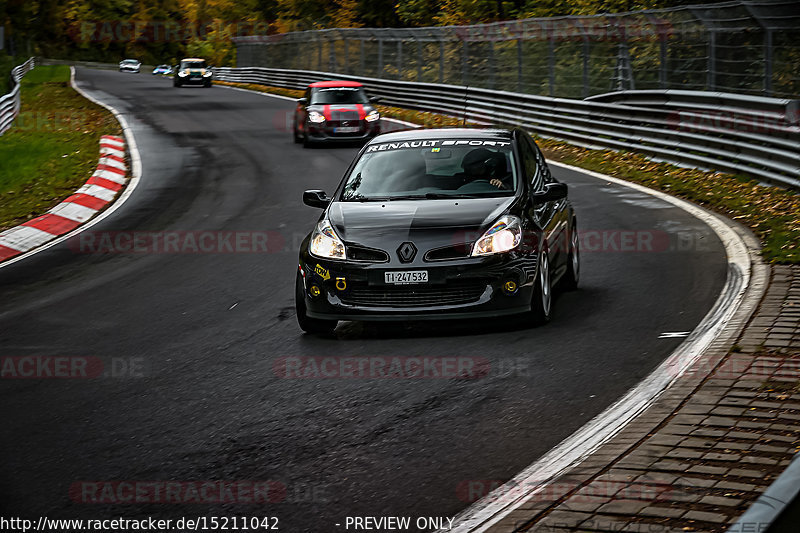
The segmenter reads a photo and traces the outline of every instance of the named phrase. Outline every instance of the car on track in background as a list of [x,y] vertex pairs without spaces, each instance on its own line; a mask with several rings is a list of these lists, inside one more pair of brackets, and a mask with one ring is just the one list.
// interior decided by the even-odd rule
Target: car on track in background
[[365,141],[380,134],[380,114],[372,105],[378,98],[368,98],[361,83],[350,81],[323,81],[309,84],[303,97],[297,100],[297,105],[294,112],[294,120],[293,133],[295,142],[308,146],[315,143]]
[[205,60],[198,58],[186,58],[181,60],[180,64],[176,67],[173,79],[173,85],[176,87],[181,87],[185,85],[199,85],[203,87],[212,87],[213,71],[207,64]]
[[141,62],[135,59],[125,59],[119,63],[119,72],[130,72],[139,73],[141,66]]
[[162,75],[169,75],[173,73],[173,69],[169,65],[163,64],[162,64],[155,67],[152,72],[153,75],[161,74]]
[[567,186],[554,178],[534,140],[522,130],[460,128],[416,130],[383,134],[364,146],[330,198],[321,190],[304,191],[304,204],[325,209],[312,232],[301,243],[295,289],[296,312],[299,325],[305,332],[331,334],[339,320],[416,320],[491,317],[527,313],[532,323],[541,324],[550,321],[553,289],[557,282],[565,289],[576,289],[581,268],[576,215],[567,197]]

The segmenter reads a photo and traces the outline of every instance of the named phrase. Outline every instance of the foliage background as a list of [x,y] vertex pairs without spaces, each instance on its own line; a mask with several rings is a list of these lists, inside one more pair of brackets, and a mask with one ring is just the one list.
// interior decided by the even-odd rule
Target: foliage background
[[[23,57],[34,55],[64,59],[116,62],[125,57],[134,57],[148,64],[172,62],[181,57],[192,55],[203,56],[216,65],[234,65],[235,49],[229,39],[238,31],[261,34],[336,27],[413,27],[476,23],[532,17],[632,11],[642,9],[671,7],[692,2],[679,0],[498,0],[97,0],[0,0],[0,24],[6,27],[6,46],[8,54]],[[110,39],[88,38],[81,34],[81,28],[140,22],[175,21],[184,29],[179,39]]]

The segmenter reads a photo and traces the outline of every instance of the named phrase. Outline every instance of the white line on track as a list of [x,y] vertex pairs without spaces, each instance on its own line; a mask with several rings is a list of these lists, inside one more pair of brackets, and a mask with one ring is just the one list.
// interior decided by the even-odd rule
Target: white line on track
[[[131,177],[128,184],[117,199],[95,218],[72,231],[27,252],[0,263],[0,268],[8,266],[65,241],[70,238],[88,229],[109,216],[126,202],[139,183],[142,173],[141,159],[133,132],[130,126],[122,113],[112,106],[98,100],[79,88],[75,82],[75,68],[70,66],[70,84],[75,91],[88,100],[110,111],[121,124],[128,147],[131,159]],[[75,192],[84,192],[80,190]]]
[[628,423],[645,410],[708,349],[731,320],[741,304],[752,277],[750,250],[744,240],[723,218],[690,203],[655,190],[606,175],[559,163],[550,164],[652,195],[685,211],[707,224],[718,236],[724,245],[728,258],[728,276],[722,291],[711,310],[678,348],[653,372],[623,397],[505,484],[471,506],[456,517],[456,524],[451,531],[457,533],[478,533],[485,532],[527,501],[534,495],[544,490],[554,479],[582,461],[625,427]]

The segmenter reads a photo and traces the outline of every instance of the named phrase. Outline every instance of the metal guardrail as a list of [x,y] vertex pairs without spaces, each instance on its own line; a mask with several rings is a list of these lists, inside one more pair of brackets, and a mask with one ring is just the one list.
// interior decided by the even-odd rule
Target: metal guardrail
[[35,64],[34,58],[30,58],[24,63],[14,68],[11,73],[12,78],[14,83],[14,87],[10,93],[0,98],[0,137],[10,128],[19,112],[21,104],[20,95],[20,81],[25,74],[34,68]]
[[[474,25],[403,28],[332,28],[274,34],[235,37],[238,66],[327,71],[385,79],[470,86],[540,95],[581,98],[614,90],[671,89],[736,92],[763,96],[796,98],[800,91],[800,78],[797,74],[800,16],[797,0],[729,0],[722,2],[677,2],[683,5],[670,8],[620,13],[532,18]],[[323,18],[315,23],[324,27],[327,21]]]
[[351,76],[324,72],[253,67],[215,69],[215,80],[258,84],[302,90],[311,82],[327,79],[342,79],[360,81],[372,95],[378,96],[388,105],[455,116],[472,123],[522,127],[537,135],[560,139],[586,147],[640,152],[652,158],[681,165],[745,175],[779,185],[800,188],[800,126],[798,122],[798,101],[695,91],[625,91],[601,95],[585,100],[541,96],[453,85],[419,83]]

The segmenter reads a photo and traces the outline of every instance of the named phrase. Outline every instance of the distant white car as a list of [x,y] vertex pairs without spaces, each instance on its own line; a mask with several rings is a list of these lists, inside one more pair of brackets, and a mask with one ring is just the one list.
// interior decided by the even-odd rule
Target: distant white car
[[135,59],[125,59],[119,63],[119,68],[120,72],[132,72],[139,73],[141,66],[141,62]]

